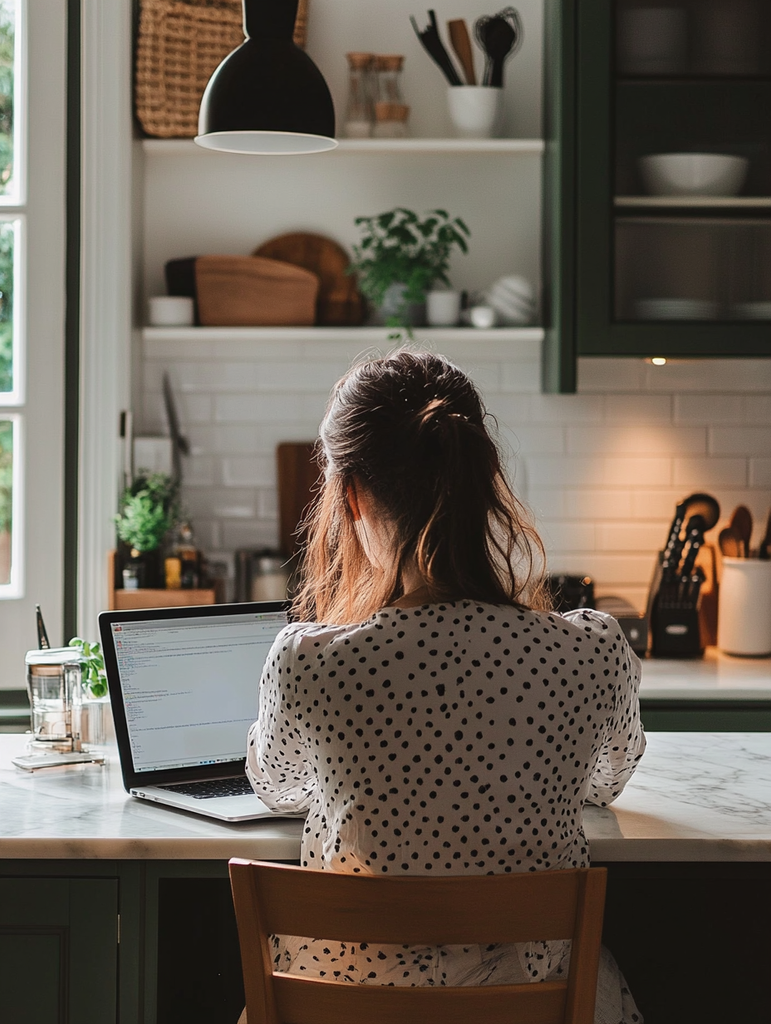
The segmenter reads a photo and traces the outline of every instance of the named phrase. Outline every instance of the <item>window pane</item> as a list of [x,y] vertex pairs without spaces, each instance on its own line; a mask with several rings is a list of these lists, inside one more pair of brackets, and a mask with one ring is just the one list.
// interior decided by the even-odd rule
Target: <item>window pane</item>
[[14,260],[15,224],[11,221],[0,221],[0,394],[13,391],[14,379],[13,353],[14,331],[13,305],[14,283]]
[[8,585],[11,581],[11,548],[12,526],[13,468],[13,422],[8,420],[0,420],[0,586]]
[[14,99],[16,70],[15,63],[16,13],[16,0],[0,0],[0,196],[13,196],[16,191],[14,177]]

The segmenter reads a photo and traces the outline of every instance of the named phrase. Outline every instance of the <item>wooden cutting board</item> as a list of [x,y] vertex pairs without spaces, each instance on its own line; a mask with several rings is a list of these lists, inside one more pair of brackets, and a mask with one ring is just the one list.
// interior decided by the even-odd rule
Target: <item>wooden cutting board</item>
[[366,314],[365,302],[358,289],[355,277],[346,273],[350,261],[343,247],[329,237],[307,232],[295,232],[273,238],[259,246],[252,254],[295,265],[316,274],[320,280],[317,308],[316,323],[321,326],[358,326],[364,322]]
[[298,526],[315,495],[320,473],[320,468],[314,457],[314,442],[304,443],[280,443],[277,448],[277,464],[278,478],[280,551],[290,558],[302,541],[296,534]]
[[201,324],[207,326],[308,326],[314,323],[319,285],[317,276],[296,265],[272,259],[226,255],[205,255],[195,259],[195,278],[198,313]]

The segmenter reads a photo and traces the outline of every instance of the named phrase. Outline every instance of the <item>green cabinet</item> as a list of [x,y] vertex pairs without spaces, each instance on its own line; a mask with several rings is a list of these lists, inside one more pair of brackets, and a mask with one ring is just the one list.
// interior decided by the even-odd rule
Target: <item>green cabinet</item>
[[108,1024],[118,1020],[118,882],[117,878],[61,877],[3,877],[0,870],[0,1020],[20,1024]]
[[684,357],[771,356],[771,53],[771,7],[762,0],[681,0],[678,4],[654,6],[647,0],[546,0],[545,212],[546,350],[544,365],[546,390],[575,391],[575,361],[578,356]]

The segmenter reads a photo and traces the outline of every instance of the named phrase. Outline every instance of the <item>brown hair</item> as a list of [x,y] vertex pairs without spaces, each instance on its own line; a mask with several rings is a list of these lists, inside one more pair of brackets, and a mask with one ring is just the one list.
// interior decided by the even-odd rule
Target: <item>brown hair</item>
[[[402,596],[402,568],[414,561],[433,600],[469,599],[525,607],[544,607],[543,568],[545,561],[543,546],[525,510],[507,483],[499,450],[486,424],[491,420],[472,381],[443,356],[400,348],[389,356],[357,364],[334,387],[320,431],[320,460],[326,476],[308,519],[302,583],[293,610],[298,619],[340,623],[359,621]],[[357,536],[346,493],[354,479],[368,490],[377,509],[393,528],[395,553],[392,565],[380,570],[372,567]]]

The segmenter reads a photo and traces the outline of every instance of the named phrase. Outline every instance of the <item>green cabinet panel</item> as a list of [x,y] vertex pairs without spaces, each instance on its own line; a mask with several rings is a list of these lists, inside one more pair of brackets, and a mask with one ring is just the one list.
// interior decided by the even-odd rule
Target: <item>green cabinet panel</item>
[[644,727],[650,731],[695,732],[771,732],[771,701],[732,701],[728,700],[706,701],[647,700],[643,699],[640,704]]
[[109,878],[4,877],[0,876],[0,1020],[20,1024],[109,1024],[117,1021],[118,965],[118,880]]

